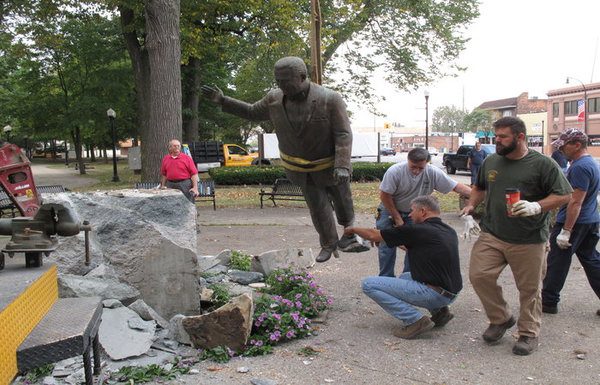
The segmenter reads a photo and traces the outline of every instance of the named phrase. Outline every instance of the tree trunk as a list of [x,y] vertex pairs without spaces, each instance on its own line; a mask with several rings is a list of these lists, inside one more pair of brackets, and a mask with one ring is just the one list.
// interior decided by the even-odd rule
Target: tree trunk
[[91,162],[95,162],[96,160],[95,147],[93,143],[90,143],[91,158]]
[[81,175],[86,174],[86,172],[83,158],[82,153],[82,146],[80,133],[80,129],[77,125],[74,130],[71,131],[71,133],[73,141],[75,147],[76,157],[76,161],[78,165],[79,171]]
[[196,58],[189,58],[189,63],[182,68],[182,76],[183,82],[182,86],[184,94],[183,107],[185,112],[183,117],[184,121],[183,126],[183,137],[185,143],[191,143],[199,140],[199,128],[198,113],[200,82],[200,61]]
[[108,161],[107,149],[106,147],[103,149],[103,153],[104,163],[106,163],[107,165]]
[[162,158],[166,151],[166,146],[171,139],[182,139],[181,85],[179,21],[180,5],[179,0],[149,0],[146,4],[146,46],[150,68],[150,92],[149,129],[142,134],[141,147],[142,173],[141,181],[158,181],[160,176],[160,167]]
[[[141,138],[142,152],[143,150],[144,140],[150,131],[149,122],[150,98],[150,85],[151,81],[149,60],[147,50],[141,46],[140,41],[137,36],[137,32],[135,29],[135,16],[132,9],[119,7],[122,28],[125,41],[131,61],[134,74],[136,94],[136,103],[138,119],[139,134]],[[107,154],[105,148],[105,157],[107,160]],[[164,153],[164,146],[160,151]],[[145,166],[142,159],[142,167]]]

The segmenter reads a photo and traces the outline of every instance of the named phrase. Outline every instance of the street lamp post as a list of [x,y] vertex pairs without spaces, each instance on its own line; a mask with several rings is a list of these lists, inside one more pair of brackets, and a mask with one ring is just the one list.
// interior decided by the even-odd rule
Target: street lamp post
[[3,131],[6,135],[6,141],[9,142],[10,142],[10,134],[12,130],[12,127],[10,125],[6,125],[3,129]]
[[428,151],[428,138],[429,134],[428,115],[428,102],[430,94],[429,91],[425,90],[424,92],[425,102],[425,110],[426,114],[425,125],[425,147]]
[[587,94],[587,90],[584,83],[580,80],[576,78],[568,76],[566,78],[566,84],[569,84],[569,79],[574,80],[580,83],[583,89],[584,95],[584,133],[586,133],[587,135],[588,117],[588,107]]
[[113,177],[112,182],[120,182],[118,175],[117,169],[116,146],[116,142],[115,123],[114,123],[116,116],[116,112],[112,109],[107,109],[107,115],[109,119],[111,127],[112,139],[113,161]]

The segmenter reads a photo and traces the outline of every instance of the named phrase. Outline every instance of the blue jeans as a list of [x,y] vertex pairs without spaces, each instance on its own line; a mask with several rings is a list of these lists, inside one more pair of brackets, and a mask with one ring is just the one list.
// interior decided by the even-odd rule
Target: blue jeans
[[[387,246],[382,240],[378,247],[379,269],[379,276],[395,277],[396,247]],[[394,222],[389,211],[381,204],[378,208],[378,218],[376,221],[376,228],[380,230],[385,229],[390,229],[394,227]],[[408,251],[406,251],[404,262],[403,272],[408,272],[410,269],[408,259]],[[408,217],[408,213],[401,212],[402,219],[406,223],[412,223],[412,220]]]
[[471,177],[471,185],[475,185],[477,182],[479,171],[481,165],[476,165],[472,164],[470,165]]
[[450,299],[442,295],[426,285],[422,283],[412,280],[410,272],[406,272],[397,277],[388,277],[374,276],[363,279],[362,284],[362,289],[364,293],[372,299],[391,315],[409,325],[416,322],[424,316],[413,305],[427,309],[433,314],[452,303],[456,298]]
[[572,255],[576,254],[584,270],[590,285],[594,291],[598,298],[600,298],[600,253],[595,249],[599,239],[599,223],[587,224],[575,224],[572,230],[570,240],[572,246],[567,249],[562,249],[557,246],[556,239],[562,228],[563,224],[559,223],[552,228],[550,239],[550,251],[547,258],[547,270],[546,275],[543,281],[542,298],[542,304],[550,306],[556,306],[560,299],[560,292],[563,287],[571,265]]

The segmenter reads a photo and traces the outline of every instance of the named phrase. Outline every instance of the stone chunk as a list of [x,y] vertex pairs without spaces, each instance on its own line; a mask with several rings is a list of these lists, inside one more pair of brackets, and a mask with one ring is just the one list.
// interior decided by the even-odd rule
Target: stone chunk
[[264,277],[263,273],[257,272],[247,271],[235,270],[236,269],[227,271],[231,281],[236,282],[243,285],[249,285],[249,284],[263,281]]
[[154,320],[160,327],[167,330],[169,326],[169,322],[159,315],[155,310],[145,303],[141,298],[137,300],[127,307],[134,311],[144,320],[147,321]]
[[135,288],[125,283],[122,283],[114,279],[108,279],[89,277],[67,274],[60,274],[58,278],[59,294],[60,298],[83,297],[92,297],[96,296],[105,299],[115,299],[125,304],[129,304],[139,298],[140,292]]
[[176,341],[182,344],[193,345],[190,337],[185,329],[182,324],[182,320],[186,317],[182,314],[178,314],[173,316],[169,322],[169,331],[168,338]]
[[235,351],[240,351],[245,345],[250,334],[252,325],[253,303],[252,297],[248,294],[244,294],[234,298],[228,303],[214,311],[205,315],[186,317],[182,320],[182,325],[190,336],[194,347],[198,348],[209,349],[219,346],[226,346]]
[[315,265],[315,258],[311,248],[287,248],[289,249],[284,249],[268,251],[261,254],[257,257],[258,261],[257,270],[261,272],[266,276],[270,274],[273,270],[294,267],[309,268]]
[[134,311],[125,307],[121,307],[114,309],[104,309],[99,331],[99,340],[105,351],[112,360],[119,360],[131,357],[139,356],[147,352],[150,348],[153,341],[155,330],[154,324],[145,330],[140,330],[129,328],[129,320],[137,318],[140,322],[144,322]]

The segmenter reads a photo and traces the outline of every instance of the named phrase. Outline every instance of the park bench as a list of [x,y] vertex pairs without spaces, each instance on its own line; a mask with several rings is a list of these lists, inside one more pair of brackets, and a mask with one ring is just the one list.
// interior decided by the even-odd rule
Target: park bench
[[[11,217],[13,218],[18,215],[19,211],[8,196],[4,191],[0,190],[0,217]],[[48,185],[44,186],[36,186],[37,192],[40,194],[57,193],[70,191],[70,190],[61,185]]]
[[[204,179],[198,181],[198,189],[199,195],[195,199],[196,202],[208,201],[212,201],[213,205],[213,210],[216,210],[215,183],[212,179]],[[157,188],[161,184],[158,182],[140,182],[135,184],[135,189],[153,189]]]
[[259,194],[260,198],[260,204],[261,210],[263,207],[263,202],[266,198],[273,202],[274,207],[276,207],[276,200],[299,201],[304,201],[305,199],[302,191],[300,186],[294,184],[286,178],[277,178],[270,191],[266,191],[262,188]]

